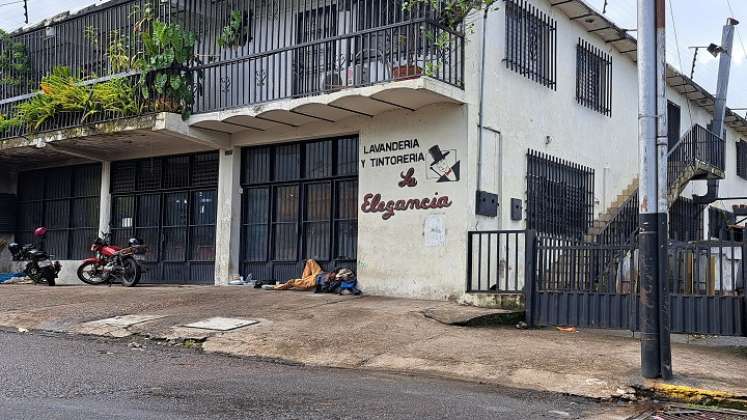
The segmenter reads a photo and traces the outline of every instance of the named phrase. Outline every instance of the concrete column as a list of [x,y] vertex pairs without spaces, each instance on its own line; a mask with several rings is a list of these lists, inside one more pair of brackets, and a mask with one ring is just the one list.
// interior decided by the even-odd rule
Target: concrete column
[[240,243],[241,191],[240,180],[241,158],[240,148],[220,149],[217,214],[216,239],[215,285],[226,285],[232,276],[239,273]]
[[110,233],[111,215],[111,194],[110,190],[111,180],[111,161],[101,161],[101,168],[100,199],[100,206],[99,211],[100,215],[99,220],[99,233]]
[[[0,193],[17,194],[17,172],[10,170],[11,169],[0,168],[0,171],[4,171],[6,175],[0,179]],[[0,246],[0,272],[4,272],[15,271],[11,259],[10,252],[6,250],[6,246]],[[15,240],[15,235],[11,232],[7,232],[3,233],[0,233],[0,243],[4,243],[9,244]]]

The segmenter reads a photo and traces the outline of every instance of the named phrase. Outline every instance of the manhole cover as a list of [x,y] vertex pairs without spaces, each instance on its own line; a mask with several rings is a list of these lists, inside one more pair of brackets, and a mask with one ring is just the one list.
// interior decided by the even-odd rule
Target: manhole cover
[[219,331],[229,331],[235,329],[257,324],[260,321],[253,320],[234,318],[214,317],[185,325],[185,327],[199,329]]
[[656,412],[637,417],[636,420],[747,420],[747,412],[732,410],[715,410],[707,409],[685,408],[671,408],[664,410],[660,410]]

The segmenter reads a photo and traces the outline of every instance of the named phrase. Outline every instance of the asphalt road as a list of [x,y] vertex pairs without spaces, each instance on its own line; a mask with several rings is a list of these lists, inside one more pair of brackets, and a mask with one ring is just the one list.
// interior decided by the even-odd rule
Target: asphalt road
[[610,409],[589,401],[543,393],[502,389],[453,381],[350,370],[312,368],[204,354],[192,350],[164,346],[146,341],[139,347],[127,341],[0,332],[0,418],[5,420],[26,419],[158,419],[346,419],[369,418],[414,419],[505,419],[586,418]]

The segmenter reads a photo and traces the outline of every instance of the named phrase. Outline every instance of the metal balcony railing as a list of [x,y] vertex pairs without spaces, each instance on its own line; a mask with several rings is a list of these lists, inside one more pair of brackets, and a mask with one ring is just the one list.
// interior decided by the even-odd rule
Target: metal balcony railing
[[[138,57],[143,47],[138,31],[146,14],[156,20],[178,24],[196,35],[195,60],[187,66],[201,76],[201,89],[195,89],[194,113],[206,112],[282,99],[317,95],[342,89],[426,76],[463,88],[464,56],[464,37],[462,32],[444,26],[440,6],[420,6],[404,9],[402,0],[216,0],[121,0],[94,7],[58,21],[14,34],[8,39],[0,40],[0,56],[18,47],[28,56],[28,66],[0,68],[0,112],[7,116],[12,113],[16,105],[36,94],[42,79],[57,67],[66,67],[83,80],[94,81],[130,73],[127,61]],[[38,130],[49,130],[81,125],[74,115],[61,115]],[[29,128],[16,128],[0,133],[0,139],[27,134]],[[118,66],[114,57],[125,57]],[[90,122],[106,118],[102,113]]]
[[722,171],[725,169],[725,141],[717,135],[697,124],[692,127],[672,149],[669,154],[668,163],[668,183],[671,188],[686,168],[694,165],[699,164]]

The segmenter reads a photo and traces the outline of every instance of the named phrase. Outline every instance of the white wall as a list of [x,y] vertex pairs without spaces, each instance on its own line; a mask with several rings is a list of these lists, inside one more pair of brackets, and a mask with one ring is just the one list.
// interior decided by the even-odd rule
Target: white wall
[[[430,105],[414,112],[401,110],[387,112],[372,118],[353,117],[334,124],[319,123],[306,125],[300,128],[287,128],[271,133],[241,133],[234,136],[234,145],[241,146],[320,138],[357,133],[359,138],[359,168],[358,227],[358,276],[362,290],[368,294],[443,300],[460,296],[464,291],[466,263],[466,231],[469,224],[470,196],[467,184],[469,163],[467,146],[466,107],[452,104]],[[450,206],[439,208],[396,210],[390,217],[384,218],[385,212],[363,212],[364,199],[367,194],[380,194],[384,202],[406,200],[427,198],[429,203],[435,196],[449,201]],[[459,181],[440,182],[430,168],[431,156],[428,150],[436,144],[442,152],[449,152],[450,163],[459,162]],[[373,166],[372,159],[412,154],[416,156],[416,161]],[[376,145],[409,140],[411,147],[403,150],[384,152],[371,151]],[[417,183],[414,187],[397,185],[411,167]]]
[[[500,167],[501,185],[501,228],[506,229],[524,228],[525,222],[509,221],[510,198],[526,199],[526,155],[528,148],[593,168],[595,172],[595,216],[604,213],[617,196],[636,178],[638,169],[637,126],[637,71],[635,63],[612,48],[542,0],[533,0],[532,3],[557,21],[557,91],[547,88],[507,68],[502,60],[505,56],[505,5],[499,2],[488,17],[487,33],[485,119],[484,126],[501,132],[501,154],[494,158]],[[612,56],[612,116],[608,117],[577,103],[575,95],[576,81],[576,47],[579,37]],[[467,55],[467,94],[475,108],[478,102],[480,30],[481,17],[473,14],[470,18],[475,22],[477,29],[469,38]],[[721,182],[720,197],[747,194],[747,181],[736,176],[735,141],[739,137],[730,128],[727,137],[727,179]],[[691,103],[692,121],[689,116],[685,98],[672,89],[668,89],[669,99],[682,107],[681,133],[686,132],[693,122],[705,126],[713,118],[703,109]],[[705,181],[694,181],[688,187],[682,196],[705,192]],[[499,148],[489,143],[482,147],[489,155]],[[477,126],[477,113],[470,113],[470,128]],[[470,129],[470,144],[475,143],[477,129]],[[483,170],[483,178],[490,175]]]

